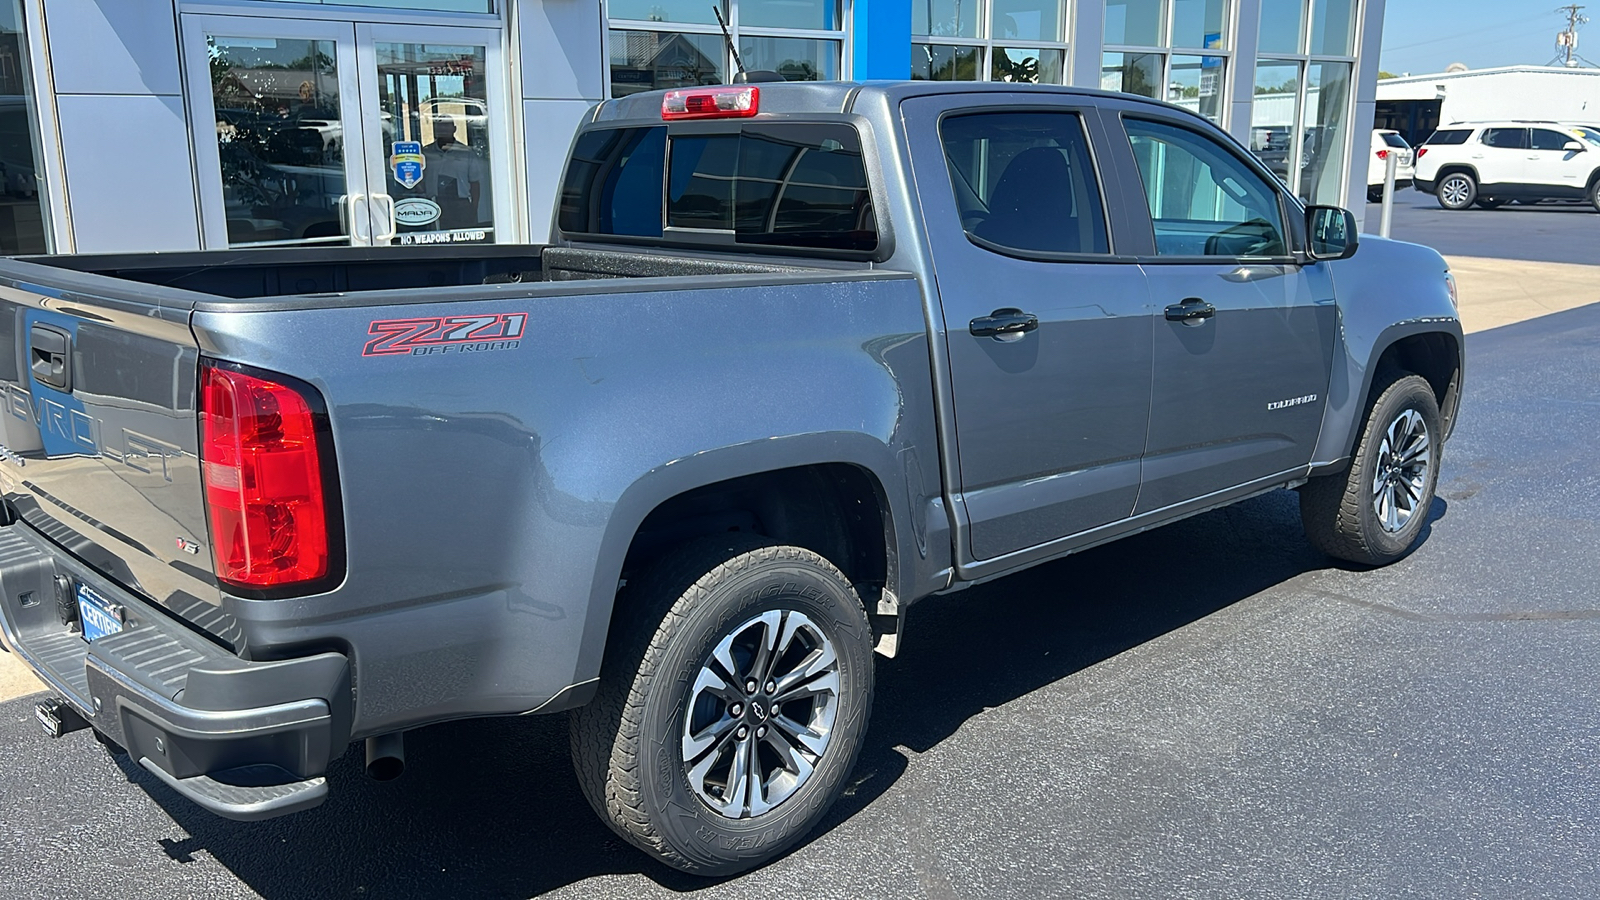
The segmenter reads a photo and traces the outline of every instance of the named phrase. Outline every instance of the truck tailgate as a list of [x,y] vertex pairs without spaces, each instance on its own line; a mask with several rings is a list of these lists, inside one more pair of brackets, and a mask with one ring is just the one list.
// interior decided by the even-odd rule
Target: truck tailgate
[[236,622],[222,611],[210,546],[198,455],[197,393],[198,349],[188,324],[192,304],[176,303],[144,285],[0,260],[0,388],[4,394],[0,426],[0,489],[25,522],[101,573],[233,647],[240,641]]

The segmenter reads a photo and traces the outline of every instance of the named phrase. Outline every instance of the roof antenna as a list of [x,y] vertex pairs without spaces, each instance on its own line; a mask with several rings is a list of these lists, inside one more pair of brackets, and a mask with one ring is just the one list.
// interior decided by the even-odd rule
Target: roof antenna
[[757,70],[752,72],[746,71],[741,58],[731,37],[728,27],[719,5],[713,4],[712,8],[718,22],[727,47],[738,71],[730,83],[737,84],[782,82],[787,80],[784,75],[775,71]]
[[713,3],[712,8],[719,25],[727,47],[731,54],[737,69],[737,73],[731,83],[744,83],[747,79],[747,74],[739,54],[732,39],[719,5]]

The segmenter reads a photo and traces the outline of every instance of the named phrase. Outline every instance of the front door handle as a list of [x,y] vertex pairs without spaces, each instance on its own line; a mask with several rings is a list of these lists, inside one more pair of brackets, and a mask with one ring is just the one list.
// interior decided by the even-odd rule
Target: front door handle
[[1001,308],[993,311],[990,315],[974,318],[969,325],[969,330],[972,335],[980,337],[991,337],[1002,340],[1012,336],[1017,337],[1037,329],[1039,324],[1036,316],[1022,311],[1016,308]]
[[1216,308],[1208,302],[1196,297],[1184,299],[1181,303],[1165,306],[1165,318],[1170,321],[1189,322],[1197,323],[1203,320],[1212,318],[1216,312]]

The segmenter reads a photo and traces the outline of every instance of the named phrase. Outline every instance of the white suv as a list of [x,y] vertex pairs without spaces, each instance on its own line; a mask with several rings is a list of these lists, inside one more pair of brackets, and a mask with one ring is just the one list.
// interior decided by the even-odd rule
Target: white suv
[[1414,179],[1414,151],[1397,130],[1376,129],[1372,131],[1368,171],[1368,201],[1380,203],[1386,175],[1387,159],[1391,153],[1398,154],[1395,184],[1397,190],[1411,185]]
[[1600,211],[1600,137],[1582,127],[1551,122],[1507,122],[1451,124],[1436,131],[1416,152],[1414,184],[1417,190],[1434,195],[1444,209],[1459,210],[1475,205],[1490,210],[1511,200],[1584,199]]

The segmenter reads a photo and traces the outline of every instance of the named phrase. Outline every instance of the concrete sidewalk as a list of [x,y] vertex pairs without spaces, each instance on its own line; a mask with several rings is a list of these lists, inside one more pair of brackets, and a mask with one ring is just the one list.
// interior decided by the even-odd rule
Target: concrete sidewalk
[[[1499,327],[1600,301],[1600,266],[1462,257],[1447,257],[1459,283],[1462,323],[1468,333]],[[0,651],[0,701],[45,689],[15,656]]]
[[1446,258],[1458,282],[1463,326],[1468,333],[1504,326],[1600,301],[1600,266],[1451,256]]

